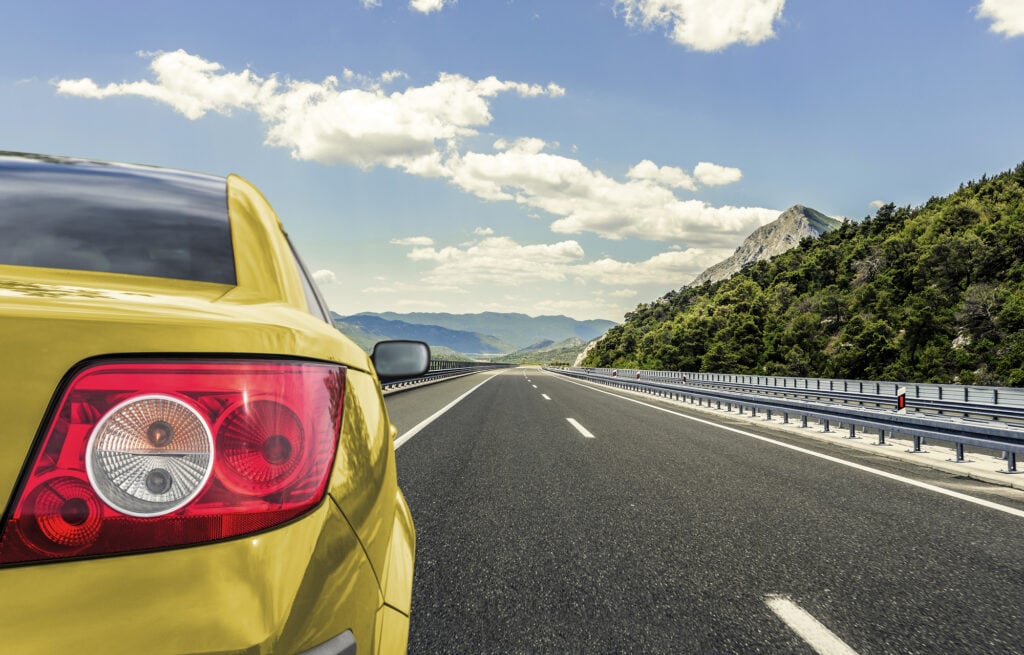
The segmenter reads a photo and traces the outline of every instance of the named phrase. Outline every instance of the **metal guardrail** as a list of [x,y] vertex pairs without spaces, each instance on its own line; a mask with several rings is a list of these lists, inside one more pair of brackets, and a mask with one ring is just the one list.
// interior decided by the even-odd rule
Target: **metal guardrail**
[[436,360],[432,359],[427,373],[422,376],[389,381],[381,384],[383,390],[397,390],[409,388],[477,372],[497,368],[506,368],[512,365],[486,362],[472,362],[452,360]]
[[956,449],[956,462],[966,462],[963,446],[975,446],[1004,452],[1007,463],[1006,473],[1021,473],[1016,466],[1016,455],[1024,451],[1024,427],[994,421],[916,413],[903,413],[893,409],[814,401],[787,396],[761,394],[693,385],[689,379],[663,377],[643,379],[629,376],[630,371],[620,370],[613,376],[577,368],[567,369],[544,367],[547,371],[625,389],[655,394],[702,405],[722,407],[731,412],[734,405],[741,415],[747,408],[755,417],[758,411],[764,411],[770,420],[774,412],[782,414],[784,423],[788,423],[791,416],[800,417],[802,427],[806,427],[809,417],[822,421],[824,431],[829,432],[833,421],[849,429],[849,438],[857,438],[856,429],[878,429],[878,445],[885,445],[886,433],[899,433],[913,438],[913,452],[920,452],[925,439],[952,443]]
[[601,368],[573,368],[572,370],[607,376],[617,373],[616,377],[680,383],[702,388],[711,388],[786,397],[815,398],[852,404],[895,407],[898,389],[906,388],[906,404],[909,411],[982,417],[994,420],[1024,420],[1024,389],[997,387],[890,382],[778,376],[765,376]]

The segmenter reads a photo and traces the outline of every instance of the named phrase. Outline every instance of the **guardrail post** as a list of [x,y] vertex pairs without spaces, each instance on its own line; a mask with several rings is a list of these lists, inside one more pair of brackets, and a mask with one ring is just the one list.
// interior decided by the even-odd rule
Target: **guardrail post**
[[770,408],[766,410],[766,420],[771,422],[772,418],[772,411]]
[[1023,472],[1017,469],[1016,458],[1016,452],[1011,451],[1007,451],[1007,468],[998,472],[1007,474],[1018,474]]
[[742,415],[743,413],[743,405],[738,403],[737,405],[739,414]]
[[802,415],[801,418],[801,427],[803,428],[807,428],[808,426],[808,419],[807,415]]
[[822,419],[823,425],[823,429],[822,431],[826,433],[831,432],[830,427],[830,421],[827,419]]
[[923,442],[923,438],[917,435],[913,435],[913,449],[905,452],[912,453],[924,453],[928,452],[921,449],[921,446]]
[[717,405],[716,407],[719,411],[721,408],[721,400],[718,400],[716,401]]
[[756,419],[757,415],[757,410],[756,406],[752,406],[751,409],[751,417]]
[[964,454],[964,445],[961,443],[955,443],[956,458],[947,460],[952,462],[959,463],[967,463],[972,460],[965,459]]
[[789,422],[789,413],[784,411],[783,416],[783,424],[788,424]]
[[883,446],[888,446],[892,444],[886,443],[886,431],[883,429],[879,429],[878,434],[878,442],[874,445]]
[[850,439],[858,439],[861,438],[857,436],[855,432],[855,425],[851,423],[849,426],[849,434],[847,438]]

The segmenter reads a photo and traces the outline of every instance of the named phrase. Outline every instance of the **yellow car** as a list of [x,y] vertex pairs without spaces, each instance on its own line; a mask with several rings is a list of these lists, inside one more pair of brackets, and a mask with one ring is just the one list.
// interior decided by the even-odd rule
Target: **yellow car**
[[380,391],[380,378],[422,375],[429,363],[429,349],[419,342],[383,342],[370,358],[331,325],[329,313],[270,206],[257,189],[238,176],[216,177],[160,168],[0,152],[0,507],[0,651],[7,653],[305,653],[323,655],[405,652],[408,631],[415,539],[410,513],[396,480],[393,434]]

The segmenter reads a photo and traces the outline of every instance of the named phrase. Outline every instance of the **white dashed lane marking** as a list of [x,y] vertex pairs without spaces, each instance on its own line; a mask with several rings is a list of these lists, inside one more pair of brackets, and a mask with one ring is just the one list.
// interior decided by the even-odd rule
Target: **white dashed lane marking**
[[596,438],[593,434],[579,423],[579,422],[572,418],[567,418],[567,421],[583,436],[587,438]]

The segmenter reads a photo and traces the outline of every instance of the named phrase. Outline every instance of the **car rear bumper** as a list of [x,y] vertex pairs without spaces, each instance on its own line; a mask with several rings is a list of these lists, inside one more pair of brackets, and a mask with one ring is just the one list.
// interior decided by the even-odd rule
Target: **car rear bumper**
[[306,516],[281,528],[239,539],[192,547],[131,555],[0,569],[0,632],[4,637],[4,650],[23,654],[64,652],[117,654],[126,653],[311,653],[347,653],[348,634],[361,652],[378,651],[385,615],[398,614],[385,607],[381,588],[361,545],[335,504],[328,499]]

